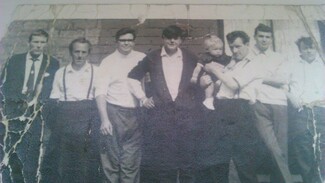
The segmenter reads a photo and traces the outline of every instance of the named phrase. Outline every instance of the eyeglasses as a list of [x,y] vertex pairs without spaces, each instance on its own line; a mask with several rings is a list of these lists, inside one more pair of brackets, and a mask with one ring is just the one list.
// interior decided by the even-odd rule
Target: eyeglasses
[[118,39],[119,42],[133,42],[135,40],[133,39]]

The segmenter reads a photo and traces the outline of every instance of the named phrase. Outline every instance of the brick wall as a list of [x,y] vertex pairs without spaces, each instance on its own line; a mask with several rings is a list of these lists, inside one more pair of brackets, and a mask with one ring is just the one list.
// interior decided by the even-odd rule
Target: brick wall
[[2,65],[12,52],[13,54],[25,52],[28,50],[28,38],[31,32],[36,29],[43,29],[49,32],[50,38],[47,52],[60,60],[62,65],[69,63],[70,59],[68,48],[69,43],[75,38],[83,36],[90,40],[93,45],[91,60],[94,63],[99,64],[102,59],[107,55],[111,53],[115,50],[115,40],[114,36],[117,30],[123,27],[134,26],[138,31],[138,36],[136,40],[136,50],[144,52],[148,52],[161,46],[161,32],[163,28],[169,25],[177,23],[181,25],[190,25],[188,31],[191,39],[184,40],[183,47],[186,47],[196,53],[202,51],[202,41],[201,37],[208,33],[213,32],[218,34],[223,38],[222,25],[222,21],[212,20],[172,20],[168,19],[152,20],[146,20],[145,23],[135,27],[139,20],[126,19],[122,20],[114,19],[99,19],[87,20],[73,19],[71,20],[36,20],[14,21],[10,24],[7,33],[0,43],[0,62]]

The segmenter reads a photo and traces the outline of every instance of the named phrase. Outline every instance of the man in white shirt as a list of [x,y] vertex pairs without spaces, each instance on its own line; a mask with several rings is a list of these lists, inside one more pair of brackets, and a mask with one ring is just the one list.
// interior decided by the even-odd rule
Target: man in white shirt
[[310,182],[323,183],[325,179],[325,100],[325,66],[323,61],[317,54],[314,42],[311,37],[301,37],[296,43],[300,52],[300,59],[292,63],[292,75],[290,83],[290,90],[287,96],[291,105],[289,112],[289,150],[290,156],[294,161],[294,168],[298,170],[302,177],[305,183]]
[[29,37],[29,52],[14,55],[9,58],[1,75],[1,80],[3,84],[1,87],[1,94],[3,97],[3,111],[4,117],[1,124],[7,125],[6,132],[6,138],[4,142],[3,149],[5,153],[3,159],[2,166],[8,167],[1,167],[3,182],[25,182],[32,183],[37,182],[37,169],[39,165],[40,145],[42,140],[47,141],[45,137],[41,138],[41,131],[49,125],[44,122],[49,111],[48,99],[51,91],[55,72],[59,67],[59,62],[51,56],[44,53],[48,42],[49,36],[46,31],[40,29],[32,32]]
[[[174,24],[163,29],[162,34],[163,47],[149,53],[128,75],[131,92],[140,102],[146,109],[147,120],[143,121],[143,154],[141,166],[141,183],[166,182],[171,182],[190,183],[194,182],[194,174],[193,169],[196,168],[195,160],[195,156],[197,133],[197,127],[200,123],[200,115],[203,113],[197,108],[200,104],[199,97],[199,93],[201,90],[197,85],[190,82],[192,75],[197,63],[197,57],[186,49],[180,48],[183,39],[183,30]],[[147,73],[149,73],[151,84],[151,92],[152,96],[147,96],[141,87],[141,81]]]
[[141,130],[139,121],[136,116],[139,103],[129,90],[127,82],[127,75],[145,56],[145,54],[134,50],[136,35],[135,30],[130,28],[123,28],[116,32],[115,36],[117,47],[114,53],[104,58],[99,68],[98,77],[98,81],[96,85],[96,99],[101,121],[101,125],[100,129],[101,135],[101,148],[100,153],[103,170],[107,180],[112,183],[117,183],[121,182],[126,183],[138,183],[140,176],[141,146]]
[[[256,100],[255,86],[259,83],[263,76],[263,69],[262,65],[251,57],[249,50],[249,37],[244,31],[234,31],[226,35],[232,54],[232,63],[236,63],[230,66],[223,67],[213,62],[208,64],[204,67],[205,71],[217,77],[221,82],[220,90],[217,94],[214,104],[215,108],[215,118],[213,131],[208,129],[207,133],[215,133],[215,150],[211,159],[213,163],[210,169],[214,173],[214,182],[228,182],[230,160],[232,159],[235,164],[241,183],[257,183],[256,168],[256,148],[259,142],[257,132],[254,123],[254,117],[252,105]],[[202,81],[207,84],[205,80],[203,77]]]
[[97,68],[88,62],[91,49],[91,44],[86,38],[77,38],[70,43],[69,47],[69,51],[73,61],[68,65],[59,69],[56,73],[54,78],[53,87],[50,98],[57,101],[57,106],[55,123],[51,134],[49,147],[45,153],[41,168],[42,173],[41,182],[47,183],[52,182],[72,183],[87,182],[99,182],[99,153],[97,144],[99,136],[99,126],[98,113],[94,97],[94,87],[95,75]]
[[287,183],[292,183],[291,174],[288,167],[288,158],[287,153],[288,149],[287,140],[288,123],[287,112],[287,99],[284,88],[288,85],[289,76],[284,59],[277,53],[272,51],[272,47],[271,49],[273,33],[270,27],[260,23],[256,28],[254,37],[256,41],[256,44],[252,50],[255,60],[259,61],[263,65],[265,73],[262,83],[258,85],[256,89],[257,95],[257,102],[253,105],[256,118],[256,126],[259,133],[271,156],[271,162],[263,164],[271,165],[271,182],[274,183],[282,182]]

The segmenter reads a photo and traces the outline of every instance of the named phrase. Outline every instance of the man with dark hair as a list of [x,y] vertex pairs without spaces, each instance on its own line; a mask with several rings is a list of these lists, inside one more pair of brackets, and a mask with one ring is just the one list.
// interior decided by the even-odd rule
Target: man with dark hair
[[325,92],[324,94],[325,83],[324,79],[325,73],[325,66],[323,61],[317,54],[314,42],[311,37],[301,37],[296,43],[300,52],[300,60],[292,62],[292,75],[289,87],[291,88],[287,95],[290,103],[289,114],[289,154],[293,161],[293,166],[301,175],[304,183],[317,183],[324,182],[325,178]]
[[289,77],[284,58],[279,54],[273,51],[271,47],[273,34],[272,29],[264,24],[260,24],[256,27],[254,36],[256,44],[252,50],[253,54],[256,58],[265,68],[265,75],[260,85],[258,85],[256,89],[257,93],[257,101],[254,105],[254,111],[256,119],[256,127],[271,157],[266,160],[264,156],[262,161],[268,161],[263,165],[272,165],[268,167],[271,172],[271,182],[276,183],[281,182],[288,183],[292,183],[291,174],[288,167],[288,158],[287,154],[288,150],[287,137],[288,126],[287,109],[287,98],[285,94],[285,88],[287,88]]
[[[144,139],[141,175],[141,183],[164,182],[171,182],[189,183],[194,182],[195,154],[195,150],[196,130],[199,123],[201,113],[198,108],[200,102],[199,98],[201,90],[196,84],[192,84],[190,80],[197,63],[197,57],[192,53],[185,49],[179,48],[182,41],[182,29],[172,24],[163,30],[162,34],[163,48],[150,52],[128,75],[129,79],[130,89],[133,95],[139,100],[141,105],[146,109],[147,120],[143,121],[143,137]],[[147,96],[141,87],[141,81],[144,77],[148,72],[151,80],[152,96]]]
[[40,144],[43,137],[41,137],[42,127],[48,113],[48,105],[46,105],[51,91],[54,74],[59,67],[58,61],[52,57],[43,53],[48,42],[49,34],[42,29],[32,32],[29,38],[29,51],[26,53],[14,55],[8,60],[2,73],[1,78],[3,84],[1,89],[3,96],[3,113],[4,115],[2,123],[7,127],[6,135],[3,146],[5,154],[2,161],[3,175],[3,182],[25,182],[32,183],[37,182],[37,169],[39,165]]
[[[214,123],[207,133],[215,133],[215,150],[210,163],[214,165],[213,169],[214,173],[213,182],[228,182],[230,160],[232,159],[236,167],[240,181],[243,183],[257,183],[256,168],[256,148],[258,141],[256,129],[254,126],[254,116],[252,106],[256,99],[255,90],[256,85],[262,77],[262,68],[259,62],[251,58],[249,50],[249,37],[244,31],[234,31],[226,35],[232,54],[232,62],[236,62],[230,66],[223,67],[213,62],[205,65],[206,72],[213,75],[221,81],[220,89],[216,96],[214,104],[215,108],[215,119]],[[207,82],[203,76],[201,80],[202,84],[208,84],[212,81]],[[236,112],[235,116],[231,111]]]
[[136,116],[139,104],[129,90],[127,83],[127,75],[138,63],[146,55],[133,49],[135,45],[135,30],[128,28],[121,28],[116,34],[116,40],[117,48],[115,52],[104,58],[100,66],[98,74],[98,82],[96,86],[96,99],[101,121],[101,125],[100,130],[101,134],[101,144],[100,155],[104,173],[108,182],[116,183],[120,182],[127,183],[138,183],[140,176],[141,146],[141,130],[139,121]]
[[88,60],[91,48],[91,44],[86,38],[77,38],[70,43],[69,47],[69,51],[73,61],[68,65],[60,69],[56,72],[53,84],[53,88],[51,93],[50,98],[57,101],[57,107],[55,115],[56,118],[51,136],[50,147],[45,153],[42,164],[41,169],[42,176],[41,181],[45,183],[54,182],[70,183],[77,182],[99,182],[99,153],[97,148],[97,144],[99,131],[99,121],[97,116],[98,112],[96,108],[96,104],[94,98],[94,84],[96,69]]

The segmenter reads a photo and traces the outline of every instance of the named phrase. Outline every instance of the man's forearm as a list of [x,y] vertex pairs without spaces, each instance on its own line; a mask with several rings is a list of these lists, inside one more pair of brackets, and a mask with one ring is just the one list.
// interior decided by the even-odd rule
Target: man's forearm
[[140,100],[146,97],[145,93],[142,88],[141,83],[140,81],[130,78],[128,78],[128,86],[130,91],[136,98]]
[[231,75],[223,73],[221,69],[216,69],[214,70],[213,70],[212,74],[216,76],[221,82],[221,83],[225,85],[232,90],[234,90],[234,91],[238,89],[239,88],[238,84],[231,76]]
[[283,86],[283,85],[287,85],[288,84],[287,80],[284,79],[279,77],[267,77],[263,79],[263,84],[265,84],[275,87],[279,88]]
[[110,120],[109,119],[107,113],[107,106],[106,102],[105,95],[100,95],[96,97],[97,108],[98,108],[99,113],[101,121],[101,122],[106,121]]

